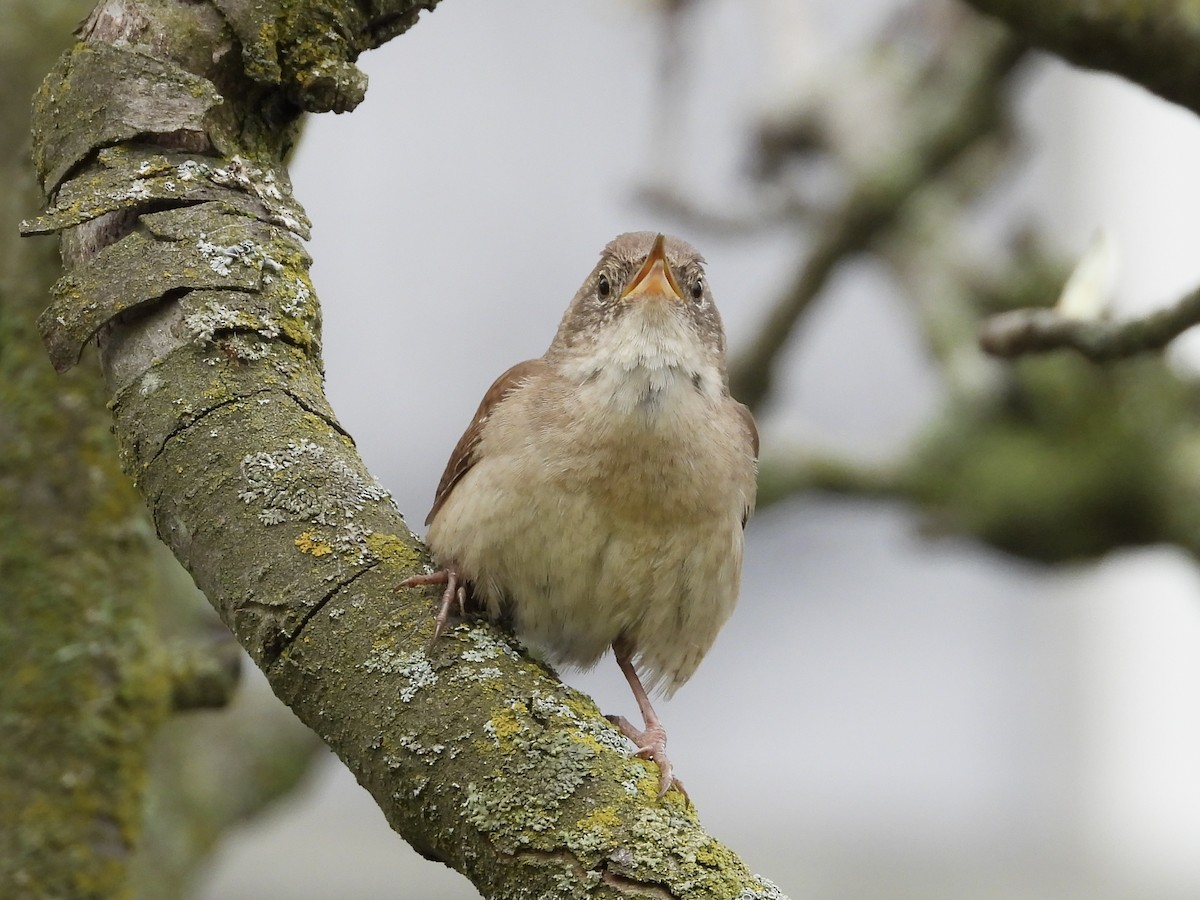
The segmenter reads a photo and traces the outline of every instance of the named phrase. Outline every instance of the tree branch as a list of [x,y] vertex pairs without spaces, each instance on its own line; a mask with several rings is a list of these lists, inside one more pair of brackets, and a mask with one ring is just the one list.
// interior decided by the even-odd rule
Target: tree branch
[[1057,0],[1049,3],[1042,0],[965,0],[977,10],[1006,22],[1027,42],[1050,51],[1079,66],[1111,72],[1127,78],[1170,101],[1200,113],[1200,19],[1191,0],[1146,0],[1137,3],[1126,0]]
[[35,154],[51,208],[29,231],[61,230],[67,272],[41,325],[57,366],[69,366],[91,334],[97,334],[122,460],[151,507],[156,527],[285,702],[331,746],[375,798],[388,820],[418,851],[464,872],[489,898],[546,896],[728,898],[783,897],[704,830],[677,792],[658,802],[656,767],[628,756],[629,744],[587,697],[571,690],[486,623],[459,627],[430,650],[432,596],[393,588],[429,561],[386,493],[366,470],[322,393],[318,306],[299,238],[307,226],[291,195],[282,161],[296,130],[296,109],[344,109],[360,100],[356,54],[413,24],[418,11],[437,3],[375,2],[369,16],[356,0],[224,0],[180,5],[159,0],[105,0],[85,25],[85,37],[50,74],[36,99]]
[[1068,318],[1053,309],[1038,308],[1014,310],[988,320],[980,330],[979,341],[984,350],[996,356],[1008,358],[1069,348],[1098,363],[1162,349],[1182,333],[1200,322],[1200,287],[1170,306],[1141,317],[1117,321]]

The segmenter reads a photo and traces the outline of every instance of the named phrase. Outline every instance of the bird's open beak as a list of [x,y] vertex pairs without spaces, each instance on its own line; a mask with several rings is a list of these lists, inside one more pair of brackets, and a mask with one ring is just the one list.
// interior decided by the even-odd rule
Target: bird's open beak
[[622,300],[636,300],[657,297],[668,300],[681,300],[683,296],[682,292],[666,260],[664,247],[665,241],[664,235],[660,233],[655,239],[650,252],[642,266],[630,282],[622,296]]

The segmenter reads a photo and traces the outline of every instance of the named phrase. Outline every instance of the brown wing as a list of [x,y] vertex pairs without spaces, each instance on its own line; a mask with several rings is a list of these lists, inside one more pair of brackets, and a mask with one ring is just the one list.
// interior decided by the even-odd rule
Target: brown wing
[[483,428],[494,406],[533,376],[546,368],[545,360],[539,358],[518,363],[499,376],[485,394],[471,422],[453,450],[437,488],[433,505],[425,521],[426,526],[430,524],[454,488],[478,459],[477,449]]
[[[758,429],[752,414],[748,407],[740,403],[734,402],[734,408],[741,419],[752,447],[754,459],[758,459],[760,446]],[[744,529],[749,517],[749,509],[743,512],[742,523]]]
[[734,405],[736,411],[742,420],[744,426],[751,443],[755,460],[758,459],[760,447],[759,434],[754,418],[749,408],[742,404],[735,401]]

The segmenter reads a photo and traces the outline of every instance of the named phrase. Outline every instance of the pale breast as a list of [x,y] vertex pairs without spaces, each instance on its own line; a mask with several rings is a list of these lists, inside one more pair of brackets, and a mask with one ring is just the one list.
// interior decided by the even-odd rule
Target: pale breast
[[743,518],[754,499],[754,460],[744,430],[720,393],[702,390],[685,371],[636,384],[624,379],[619,392],[599,377],[578,385],[556,380],[516,392],[495,411],[480,445],[479,460],[453,492],[430,528],[429,543],[441,560],[455,562],[493,614],[511,613],[518,633],[559,662],[589,667],[620,637],[631,645],[648,682],[670,692],[690,676],[735,605],[740,580]]

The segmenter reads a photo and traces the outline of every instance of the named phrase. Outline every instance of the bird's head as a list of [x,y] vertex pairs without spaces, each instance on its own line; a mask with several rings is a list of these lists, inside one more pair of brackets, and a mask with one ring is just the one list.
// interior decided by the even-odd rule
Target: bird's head
[[569,305],[546,358],[601,365],[614,362],[625,368],[650,367],[717,368],[724,379],[725,342],[722,324],[705,276],[703,257],[686,241],[650,232],[633,232],[620,235],[606,246],[598,263]]

